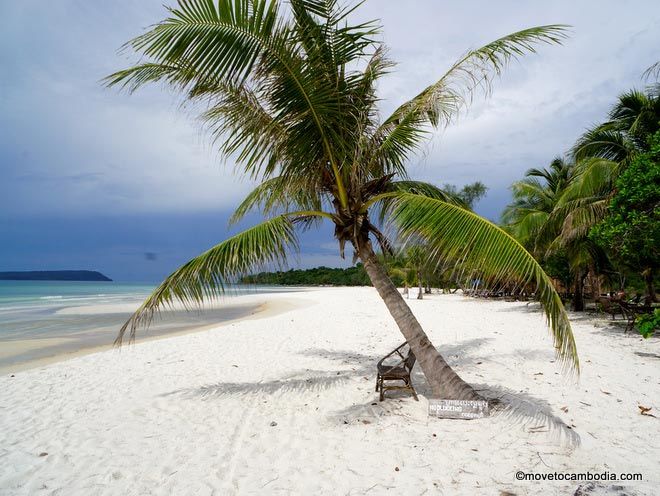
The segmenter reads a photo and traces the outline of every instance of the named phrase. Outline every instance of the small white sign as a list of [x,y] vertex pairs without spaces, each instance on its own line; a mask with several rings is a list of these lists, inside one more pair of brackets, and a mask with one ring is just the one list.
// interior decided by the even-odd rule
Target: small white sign
[[488,417],[489,413],[488,402],[481,400],[459,400],[429,399],[429,415],[441,418],[458,419],[472,419]]

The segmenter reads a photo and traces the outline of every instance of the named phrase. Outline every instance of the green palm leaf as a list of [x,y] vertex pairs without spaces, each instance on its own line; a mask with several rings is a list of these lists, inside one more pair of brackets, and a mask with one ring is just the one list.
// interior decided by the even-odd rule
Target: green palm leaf
[[[363,49],[373,43],[367,36],[376,29],[369,24],[347,27],[327,24],[342,20],[341,14],[326,21],[322,38],[312,36],[314,30],[323,26],[304,16],[292,19],[279,14],[279,3],[275,0],[219,0],[215,3],[207,0],[179,0],[178,7],[170,9],[171,16],[125,46],[147,57],[149,64],[166,66],[160,70],[152,65],[120,71],[105,79],[109,85],[125,84],[134,89],[149,82],[164,80],[178,88],[185,87],[191,95],[213,96],[220,92],[217,87],[220,80],[225,87],[246,87],[249,83],[259,88],[257,97],[266,96],[267,102],[260,102],[262,108],[276,109],[272,116],[287,132],[287,157],[267,155],[262,145],[265,139],[248,131],[233,129],[233,141],[229,148],[242,148],[240,159],[248,159],[248,165],[263,164],[263,160],[277,158],[283,171],[300,172],[299,167],[329,163],[342,204],[346,205],[348,200],[341,169],[343,161],[342,154],[348,140],[336,134],[353,112],[341,104],[343,96],[336,82],[338,67],[333,68],[335,76],[330,78],[326,57],[305,53],[306,44],[332,39],[333,46],[315,46],[314,50],[326,52],[331,48],[336,63],[345,63],[344,57],[360,57]],[[317,3],[317,13],[323,13],[321,2],[301,2],[311,7]],[[274,160],[268,160],[270,172],[275,167]],[[224,120],[218,118],[218,129],[222,129]],[[253,140],[259,152],[252,153]],[[294,11],[301,1],[297,0],[293,2]]]
[[563,203],[555,208],[547,222],[548,226],[553,226],[555,233],[559,229],[559,233],[549,246],[549,252],[551,253],[559,249],[567,247],[571,244],[587,237],[592,227],[604,219],[607,213],[609,202],[609,197],[589,197],[585,198],[581,198]]
[[528,53],[534,53],[539,44],[559,44],[566,36],[566,25],[549,25],[526,29],[498,39],[478,49],[469,51],[462,57],[435,83],[429,86],[418,95],[395,110],[374,133],[375,152],[372,160],[376,162],[388,162],[392,172],[402,170],[409,153],[416,151],[429,134],[429,126],[434,128],[449,125],[457,118],[461,110],[471,102],[476,92],[480,90],[488,94],[494,78],[500,75],[509,62]]
[[633,151],[625,136],[617,130],[609,129],[604,126],[600,126],[586,132],[583,136],[580,137],[574,146],[572,152],[577,161],[590,157],[596,157],[619,162],[625,160]]
[[532,209],[516,208],[515,221],[511,222],[507,224],[508,230],[513,236],[517,240],[524,246],[536,253],[540,248],[540,234],[547,225],[550,214],[541,210]]
[[462,207],[466,207],[465,203],[455,195],[427,182],[410,180],[403,180],[401,181],[392,181],[387,184],[387,191],[370,199],[369,204],[376,204],[378,211],[378,220],[382,225],[391,214],[396,205],[397,199],[401,193],[409,193],[442,200]]
[[431,251],[431,258],[460,261],[464,270],[477,274],[491,285],[496,285],[515,283],[521,286],[534,285],[536,297],[542,305],[552,333],[557,354],[561,360],[575,371],[579,371],[578,357],[570,323],[560,298],[553,286],[551,280],[531,254],[527,252],[521,244],[499,227],[470,211],[441,200],[410,194],[401,194],[392,221],[404,240],[422,238]]
[[211,107],[200,116],[224,157],[233,156],[239,164],[243,164],[243,170],[253,178],[271,176],[281,162],[286,159],[287,152],[286,131],[285,125],[269,112],[253,91],[245,86],[237,87],[219,82],[203,89],[214,98]]
[[141,87],[148,83],[160,82],[165,81],[171,86],[175,87],[180,86],[184,88],[189,84],[192,78],[190,73],[180,65],[176,64],[161,64],[150,62],[137,65],[114,73],[104,78],[102,82],[109,87],[117,86],[131,93],[135,92]]
[[660,61],[659,61],[647,68],[644,72],[642,77],[647,80],[653,78],[657,79],[660,78]]
[[201,306],[203,302],[224,294],[227,285],[253,270],[273,264],[281,266],[286,263],[287,252],[298,250],[298,243],[292,221],[285,215],[276,217],[233,236],[224,241],[186,263],[165,279],[121,328],[115,343],[120,346],[127,331],[132,341],[138,329],[148,327],[157,313],[164,307],[171,307],[176,302],[181,302],[186,310]]
[[321,210],[322,200],[317,194],[318,189],[309,187],[310,185],[295,181],[283,176],[278,176],[262,182],[241,202],[230,219],[230,224],[236,223],[253,210],[257,210],[266,215],[272,214],[280,210]]
[[582,199],[595,197],[600,198],[607,196],[612,192],[614,184],[622,167],[621,163],[605,159],[594,157],[582,161],[576,164],[571,181],[568,184],[562,194],[557,200],[557,205],[560,206],[572,201]]

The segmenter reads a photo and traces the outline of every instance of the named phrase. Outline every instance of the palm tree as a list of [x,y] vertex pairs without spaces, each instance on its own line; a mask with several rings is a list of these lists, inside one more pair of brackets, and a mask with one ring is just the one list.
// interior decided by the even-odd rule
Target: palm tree
[[423,299],[423,271],[425,270],[428,260],[428,256],[426,250],[422,245],[417,244],[408,248],[405,254],[407,264],[406,265],[413,280],[417,283],[418,291],[417,299]]
[[[606,217],[608,206],[615,192],[615,184],[618,177],[638,155],[649,151],[649,137],[660,129],[660,83],[648,87],[646,91],[630,90],[620,95],[610,110],[608,121],[589,130],[580,137],[572,149],[573,157],[576,161],[570,183],[562,194],[551,217],[551,224],[562,224],[553,246],[565,248],[577,254],[575,258],[584,262],[589,260],[602,267],[607,265],[607,258],[601,249],[588,237],[592,229]],[[650,78],[656,69],[653,65],[645,74]]]
[[476,92],[489,89],[492,81],[511,60],[535,51],[537,44],[558,44],[565,35],[564,27],[557,25],[530,28],[499,39],[479,49],[468,51],[440,78],[383,120],[379,119],[376,82],[393,67],[382,44],[376,41],[380,28],[374,21],[350,25],[349,16],[357,7],[340,7],[336,0],[290,0],[285,8],[276,0],[180,0],[168,17],[125,46],[141,55],[143,62],[109,76],[105,82],[134,90],[148,83],[163,83],[205,109],[201,116],[223,155],[234,158],[245,174],[261,182],[237,209],[233,221],[257,208],[269,219],[231,237],[186,263],[165,279],[120,330],[117,342],[147,325],[162,307],[178,299],[187,309],[219,294],[236,278],[264,265],[285,264],[288,253],[297,249],[296,227],[308,228],[321,221],[333,222],[340,255],[351,244],[355,258],[361,260],[372,282],[416,356],[434,394],[444,398],[477,399],[479,395],[454,372],[433,345],[376,257],[375,241],[385,253],[391,251],[391,243],[376,219],[380,209],[398,244],[413,239],[425,242],[434,255],[458,260],[495,280],[534,281],[550,326],[558,356],[577,371],[578,359],[570,325],[560,299],[546,274],[526,250],[501,229],[458,204],[436,187],[408,179],[405,166],[410,155],[420,149],[434,128],[451,123]]
[[639,153],[648,151],[648,138],[660,129],[660,83],[651,84],[645,91],[633,89],[619,95],[618,100],[610,109],[607,121],[588,130],[579,138],[572,150],[574,158],[578,163],[587,158],[599,158],[607,160],[624,167]]
[[[608,205],[615,191],[615,181],[637,155],[649,151],[649,138],[660,129],[660,83],[648,87],[646,91],[631,90],[619,95],[617,102],[610,108],[608,121],[594,127],[583,134],[572,148],[572,154],[576,164],[571,182],[558,202],[557,217],[568,220],[564,224],[563,240],[570,241],[577,237],[585,237],[592,227],[605,218]],[[648,75],[653,74],[654,66],[647,70]]]
[[560,198],[568,184],[573,165],[567,162],[563,158],[557,157],[551,163],[547,169],[532,168],[527,171],[523,180],[515,182],[511,187],[513,202],[506,207],[502,215],[502,222],[508,231],[529,250],[541,259],[548,247],[548,242],[552,240],[553,236],[545,231],[548,221]]
[[585,221],[585,212],[596,208],[590,198],[566,202],[567,192],[574,185],[576,166],[570,162],[558,157],[546,169],[531,169],[526,172],[524,179],[512,184],[513,202],[505,208],[502,218],[505,228],[540,260],[547,261],[549,257],[565,258],[572,279],[573,291],[573,311],[584,311],[584,290],[585,280],[590,271],[595,272],[606,265],[604,253],[588,236],[589,231],[579,228]]

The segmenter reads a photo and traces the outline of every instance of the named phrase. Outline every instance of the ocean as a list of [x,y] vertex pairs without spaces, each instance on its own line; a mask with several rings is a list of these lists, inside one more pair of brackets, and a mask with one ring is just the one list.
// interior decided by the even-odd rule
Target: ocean
[[[58,356],[111,345],[120,327],[156,286],[147,284],[107,282],[33,281],[0,281],[0,372],[6,372],[33,362],[51,359]],[[258,305],[246,305],[223,308],[214,308],[200,312],[166,311],[142,336],[151,337],[209,325],[246,316],[255,312]],[[228,296],[259,292],[264,293],[289,291],[285,288],[265,287],[235,287]]]

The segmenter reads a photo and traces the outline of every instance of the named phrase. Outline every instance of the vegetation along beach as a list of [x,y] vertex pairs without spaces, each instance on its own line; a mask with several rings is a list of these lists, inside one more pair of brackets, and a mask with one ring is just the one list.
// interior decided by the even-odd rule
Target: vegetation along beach
[[[660,493],[660,360],[658,282],[660,228],[660,7],[649,1],[642,19],[615,2],[591,3],[595,18],[565,1],[552,6],[478,3],[478,9],[429,3],[321,0],[170,0],[163,6],[149,1],[112,10],[94,1],[82,6],[68,1],[48,7],[50,18],[66,27],[56,33],[39,19],[35,2],[4,6],[8,44],[23,47],[9,59],[4,118],[12,130],[0,148],[7,186],[0,226],[0,495],[67,494],[231,494],[652,495]],[[39,120],[28,147],[22,123]]]

